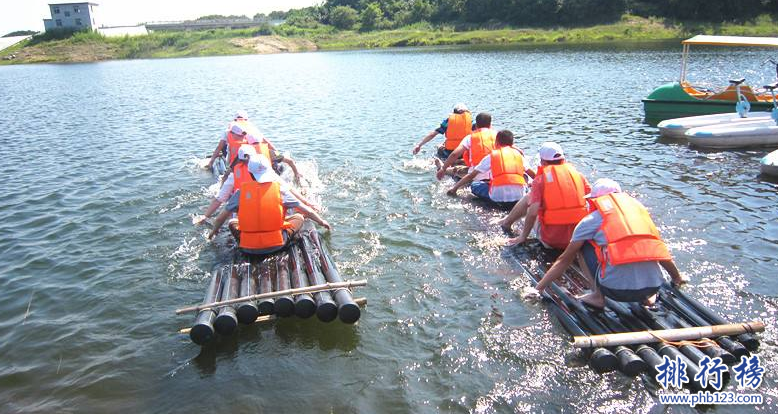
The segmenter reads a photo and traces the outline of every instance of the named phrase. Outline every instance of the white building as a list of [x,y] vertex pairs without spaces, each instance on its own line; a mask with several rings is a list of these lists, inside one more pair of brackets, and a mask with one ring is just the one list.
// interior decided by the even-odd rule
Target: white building
[[44,26],[46,31],[57,29],[73,29],[77,30],[86,29],[92,30],[97,29],[101,25],[95,14],[95,9],[98,5],[97,3],[85,2],[83,3],[69,3],[49,4],[51,15],[51,19],[44,19]]

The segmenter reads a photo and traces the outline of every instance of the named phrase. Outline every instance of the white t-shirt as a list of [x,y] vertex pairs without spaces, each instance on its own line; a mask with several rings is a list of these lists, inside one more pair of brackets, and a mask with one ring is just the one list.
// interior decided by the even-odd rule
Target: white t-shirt
[[[496,202],[507,202],[518,201],[524,196],[526,189],[526,185],[502,185],[504,186],[491,187],[489,193],[490,199]],[[492,179],[491,170],[491,154],[488,154],[473,168],[480,172],[478,173],[486,174],[488,179]],[[526,167],[526,160],[522,154],[522,162]]]
[[[469,158],[471,155],[470,151],[472,143],[471,139],[471,135],[467,135],[462,141],[461,144],[468,150],[468,154]],[[488,173],[479,172],[473,180],[476,181],[488,180],[490,177]],[[471,166],[468,168],[468,172],[472,172],[474,163],[471,157],[470,162]]]
[[[234,186],[234,173],[231,172],[223,184],[216,198],[219,202],[224,203],[228,201],[233,194]],[[279,176],[273,172],[276,178],[274,181],[278,181],[280,185],[280,190],[282,198],[282,202],[285,204],[292,204],[299,201],[289,190],[290,186]]]
[[[279,182],[280,186],[279,190],[284,208],[294,208],[300,205],[300,200],[291,193],[289,185],[276,175],[276,181]],[[230,211],[234,213],[238,211],[240,195],[240,189],[230,196],[228,201],[225,206],[225,210]]]
[[234,184],[234,176],[232,171],[222,185],[216,198],[219,202],[224,203],[229,199],[233,192]]

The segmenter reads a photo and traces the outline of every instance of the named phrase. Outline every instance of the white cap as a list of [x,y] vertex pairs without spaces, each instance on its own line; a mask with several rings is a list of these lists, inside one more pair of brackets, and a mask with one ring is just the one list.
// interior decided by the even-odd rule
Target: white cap
[[280,178],[273,170],[269,159],[260,153],[259,155],[254,155],[249,158],[248,169],[256,181],[262,183],[278,181]]
[[539,153],[541,160],[549,161],[553,161],[560,160],[564,159],[564,154],[561,146],[554,142],[544,142],[539,149]]
[[245,145],[245,144],[240,146],[238,151],[237,158],[241,160],[248,160],[251,156],[256,155],[256,151],[255,148],[250,145]]
[[601,178],[596,181],[591,189],[590,193],[584,196],[586,198],[595,198],[603,196],[612,193],[621,192],[621,188],[619,184],[613,180],[606,178]]
[[254,134],[248,133],[245,138],[248,144],[256,144],[260,142],[255,136]]
[[459,103],[455,105],[453,111],[459,113],[468,111],[468,110],[467,106],[463,103]]
[[243,135],[247,133],[241,126],[237,124],[233,124],[231,127],[230,131],[234,134],[237,135]]
[[244,110],[240,110],[238,111],[237,111],[234,117],[236,119],[245,119],[247,120],[249,118],[248,113]]

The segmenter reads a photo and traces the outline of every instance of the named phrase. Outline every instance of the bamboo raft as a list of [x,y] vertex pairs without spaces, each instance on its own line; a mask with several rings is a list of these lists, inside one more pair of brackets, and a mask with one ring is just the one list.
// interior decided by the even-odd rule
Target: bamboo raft
[[294,241],[284,251],[265,257],[250,257],[242,254],[232,263],[214,271],[207,288],[202,304],[176,310],[176,314],[198,312],[191,329],[183,329],[180,333],[188,333],[191,340],[198,345],[209,344],[217,335],[228,336],[236,332],[239,324],[249,324],[271,320],[277,317],[290,317],[309,318],[315,315],[321,322],[331,322],[337,318],[348,324],[355,324],[361,316],[360,305],[364,306],[366,299],[354,299],[350,288],[366,285],[366,281],[343,281],[318,232],[307,223]]
[[[757,321],[732,324],[699,302],[668,283],[661,287],[656,305],[649,309],[637,303],[624,303],[606,299],[606,307],[601,310],[586,306],[573,295],[582,293],[589,287],[588,279],[579,267],[571,266],[562,278],[548,287],[542,294],[542,300],[573,339],[573,346],[582,349],[590,367],[597,373],[618,371],[628,376],[647,374],[653,380],[658,373],[656,367],[662,363],[665,356],[672,360],[679,358],[686,364],[686,373],[691,382],[685,385],[694,391],[706,390],[694,378],[701,371],[700,362],[705,358],[721,358],[723,363],[729,366],[740,363],[742,357],[758,351],[759,341],[754,334],[765,329],[764,323]],[[541,247],[538,242],[510,250],[533,282],[537,283],[556,258],[556,253]],[[725,382],[729,380],[729,371],[723,373]]]

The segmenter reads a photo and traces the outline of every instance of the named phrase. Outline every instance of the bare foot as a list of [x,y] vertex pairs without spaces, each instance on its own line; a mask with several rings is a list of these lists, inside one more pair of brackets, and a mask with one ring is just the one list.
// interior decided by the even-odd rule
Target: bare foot
[[657,295],[655,293],[654,295],[647,297],[642,303],[643,305],[647,307],[651,307],[655,305],[657,299]]
[[601,309],[605,307],[605,303],[604,298],[601,293],[593,292],[588,294],[584,295],[578,297],[579,300],[584,303],[596,308]]

